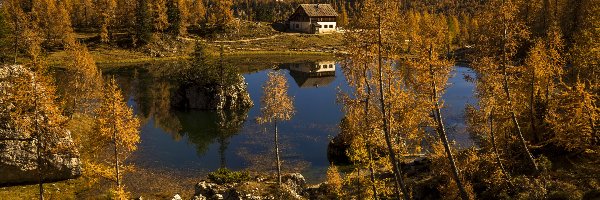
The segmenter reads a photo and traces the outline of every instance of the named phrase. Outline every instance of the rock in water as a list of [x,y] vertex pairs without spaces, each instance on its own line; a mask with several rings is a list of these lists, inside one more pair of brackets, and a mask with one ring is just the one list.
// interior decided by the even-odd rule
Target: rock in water
[[[0,185],[13,185],[31,183],[37,183],[39,178],[37,156],[37,140],[16,127],[16,123],[10,113],[17,105],[11,98],[15,96],[14,84],[18,81],[27,81],[31,80],[32,72],[23,66],[14,65],[0,67],[0,96],[9,98],[0,98]],[[47,125],[44,123],[50,123],[45,111],[52,104],[40,110],[40,115],[44,132],[41,134],[46,134],[46,139],[44,143],[48,151],[44,151],[41,161],[42,165],[42,179],[46,182],[65,180],[78,177],[81,173],[79,158],[71,137],[71,133],[67,130],[51,124]],[[26,119],[32,119],[31,114],[26,112],[22,116]],[[41,85],[37,86],[40,93],[44,92],[45,88]]]
[[171,106],[175,108],[208,110],[241,110],[249,108],[253,106],[253,103],[247,90],[247,85],[243,76],[237,74],[237,81],[232,84],[224,86],[220,86],[217,84],[199,84],[194,82],[181,85],[171,97]]

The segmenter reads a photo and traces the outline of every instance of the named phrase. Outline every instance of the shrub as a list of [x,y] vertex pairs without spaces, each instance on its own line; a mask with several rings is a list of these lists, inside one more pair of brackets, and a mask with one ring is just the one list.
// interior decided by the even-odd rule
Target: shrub
[[215,183],[219,184],[232,183],[237,183],[241,182],[248,181],[250,180],[250,176],[248,172],[244,171],[232,171],[226,168],[221,168],[217,170],[208,174],[208,179]]

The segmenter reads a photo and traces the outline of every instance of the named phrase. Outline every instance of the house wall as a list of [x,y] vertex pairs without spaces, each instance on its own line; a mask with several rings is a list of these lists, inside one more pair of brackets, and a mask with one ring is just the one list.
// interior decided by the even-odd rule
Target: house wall
[[310,22],[294,21],[290,21],[290,30],[294,31],[295,32],[299,32],[310,33],[311,26]]
[[[321,29],[320,27],[318,33],[324,33],[335,32],[337,27],[337,23],[335,22],[317,22],[320,26],[321,24]],[[331,27],[333,28],[330,28]]]

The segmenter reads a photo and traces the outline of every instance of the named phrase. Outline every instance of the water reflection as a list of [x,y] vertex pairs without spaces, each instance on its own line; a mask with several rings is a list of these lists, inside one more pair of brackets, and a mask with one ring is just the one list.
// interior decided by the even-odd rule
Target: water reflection
[[287,69],[297,84],[301,88],[306,88],[321,87],[326,86],[332,83],[336,79],[335,74],[336,70],[335,61],[319,61],[317,62],[311,62],[297,63],[283,64],[278,67],[281,69]]
[[[344,76],[339,65],[332,61],[294,61],[284,64],[276,61],[256,72],[242,74],[246,80],[248,93],[255,106],[245,110],[220,112],[206,110],[184,109],[176,109],[172,107],[173,95],[182,91],[182,85],[193,89],[197,82],[181,81],[181,76],[177,71],[186,67],[175,64],[154,64],[123,69],[113,72],[129,100],[129,104],[144,121],[141,134],[142,141],[133,161],[139,167],[167,169],[182,172],[208,172],[224,166],[235,170],[259,167],[273,170],[270,152],[273,139],[270,131],[256,124],[253,119],[260,113],[259,102],[263,92],[262,87],[270,70],[268,66],[278,65],[278,69],[288,71],[286,77],[290,86],[288,93],[294,97],[297,112],[291,121],[280,125],[281,140],[285,147],[282,153],[286,167],[300,166],[309,183],[322,180],[329,163],[327,159],[327,142],[340,131],[338,124],[342,117],[341,106],[336,103],[338,88],[344,91],[349,90]],[[444,111],[445,121],[451,126],[461,127],[464,122],[463,112],[465,103],[472,100],[473,84],[465,81],[461,75],[473,73],[466,68],[458,67],[444,97],[446,107]],[[464,139],[449,131],[449,137],[460,142]],[[196,73],[183,77],[203,77]],[[239,68],[244,68],[244,64],[239,64]],[[314,103],[317,98],[320,103]]]

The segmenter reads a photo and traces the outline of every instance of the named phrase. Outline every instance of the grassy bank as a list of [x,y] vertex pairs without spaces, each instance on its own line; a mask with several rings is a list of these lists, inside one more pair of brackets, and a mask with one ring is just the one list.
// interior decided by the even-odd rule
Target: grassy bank
[[[343,50],[343,35],[338,33],[334,34],[317,35],[292,33],[278,33],[278,34],[260,38],[233,40],[207,41],[207,51],[214,56],[218,56],[222,53],[226,59],[240,57],[271,56],[277,57],[286,56],[332,56]],[[179,38],[174,38],[165,36],[156,38],[155,42],[148,44],[143,47],[133,48],[123,48],[113,45],[90,42],[86,44],[89,50],[97,64],[103,66],[122,66],[154,62],[180,60],[189,58],[190,53],[193,51],[197,40],[206,41],[197,37]],[[67,51],[54,51],[47,54],[47,63],[52,66],[64,66],[71,56]],[[80,36],[82,41],[93,41],[93,38],[81,38],[89,35]]]

